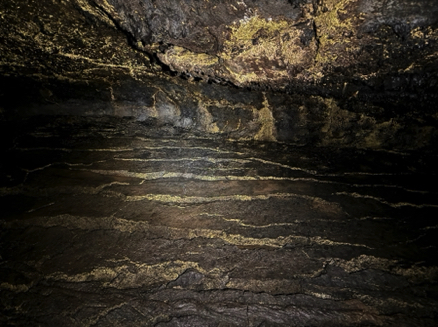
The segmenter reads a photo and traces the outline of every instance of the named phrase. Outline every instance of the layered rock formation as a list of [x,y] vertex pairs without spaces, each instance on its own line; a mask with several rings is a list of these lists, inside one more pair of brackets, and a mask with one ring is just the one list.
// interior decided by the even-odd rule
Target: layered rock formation
[[438,7],[433,0],[388,2],[351,0],[333,1],[124,1],[120,0],[26,1],[13,0],[1,4],[1,50],[2,111],[4,117],[34,113],[125,116],[193,131],[234,138],[292,142],[299,144],[417,149],[435,145],[437,118],[434,110],[437,99],[437,27]]
[[438,3],[434,0],[241,0],[6,0],[0,2],[0,314],[1,326],[330,326],[435,326],[438,316],[437,194],[438,98]]
[[185,132],[166,139],[142,123],[114,118],[46,118],[25,128],[20,123],[2,162],[0,178],[0,325],[7,326],[302,326],[435,326],[438,310],[437,214],[436,169],[438,158],[432,155],[301,147],[258,142],[229,142],[193,137]]

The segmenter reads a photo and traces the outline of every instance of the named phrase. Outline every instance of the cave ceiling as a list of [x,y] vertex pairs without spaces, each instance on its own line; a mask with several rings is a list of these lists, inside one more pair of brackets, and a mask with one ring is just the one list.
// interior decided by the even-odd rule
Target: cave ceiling
[[[296,121],[298,132],[289,126],[285,128],[288,140],[312,133],[299,130],[305,125],[334,137],[332,116],[340,117],[338,130],[352,129],[354,135],[376,135],[390,126],[408,126],[401,121],[415,117],[416,124],[408,128],[428,130],[430,137],[438,118],[435,107],[438,100],[438,4],[435,0],[395,1],[360,0],[246,0],[242,1],[218,0],[10,0],[0,2],[0,79],[2,87],[0,113],[8,111],[12,107],[21,109],[37,102],[55,113],[63,108],[85,114],[107,112],[103,103],[112,103],[111,112],[124,116],[129,106],[130,114],[138,118],[157,117],[182,127],[201,126],[205,132],[234,131],[238,137],[241,124],[245,123],[255,139],[282,139],[281,135],[265,135],[264,122],[283,124]],[[239,115],[237,122],[222,126],[214,121],[225,115]],[[254,119],[259,121],[259,128],[251,125]],[[232,114],[223,114],[232,107]]]
[[288,90],[294,85],[305,86],[332,83],[334,89],[357,80],[373,89],[385,84],[387,88],[399,88],[422,82],[426,88],[434,85],[437,70],[438,6],[434,0],[411,1],[344,0],[240,1],[114,0],[28,1],[12,0],[1,3],[1,74],[80,79],[95,79],[102,75],[99,70],[129,69],[132,74],[157,74],[168,72],[190,79],[233,85],[239,87],[258,87],[263,89]]

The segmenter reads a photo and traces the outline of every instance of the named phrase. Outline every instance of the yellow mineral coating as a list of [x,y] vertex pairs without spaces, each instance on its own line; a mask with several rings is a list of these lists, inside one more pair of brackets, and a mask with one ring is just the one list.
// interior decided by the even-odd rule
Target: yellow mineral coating
[[10,283],[4,282],[0,284],[0,290],[4,290],[11,291],[16,293],[20,293],[27,292],[30,288],[32,285],[21,284],[15,285]]
[[426,27],[428,28],[421,27],[417,27],[411,30],[410,33],[411,38],[416,41],[424,39],[426,44],[429,44],[430,41],[436,41],[438,38],[438,28],[434,28],[430,26]]
[[[91,5],[88,1],[84,0],[75,0],[76,4],[83,10],[89,13],[94,16],[96,16],[110,26],[116,27],[114,23],[108,16],[104,14],[104,12]],[[106,10],[106,12],[111,12],[112,15],[117,18],[120,18],[117,12],[115,11],[113,6],[109,5],[107,1],[105,0],[101,4]]]
[[202,72],[209,74],[213,73],[212,69],[218,62],[218,58],[204,53],[196,53],[186,49],[178,46],[174,46],[163,55],[159,55],[160,59],[171,67],[173,70],[192,74],[196,74]]
[[228,61],[230,62],[226,62],[227,64],[226,68],[230,76],[232,81],[238,85],[244,85],[253,81],[257,81],[258,77],[257,73],[251,72],[244,72],[243,68],[239,66],[235,66],[232,62]]
[[46,277],[48,279],[67,281],[76,283],[90,281],[98,281],[103,283],[104,287],[112,287],[120,289],[130,288],[139,283],[145,286],[148,286],[174,280],[186,270],[192,268],[204,273],[208,273],[201,268],[197,262],[193,262],[177,260],[154,264],[137,263],[127,259],[122,260],[123,264],[118,266],[113,267],[101,266],[95,267],[90,271],[72,275],[60,272],[55,273]]
[[225,41],[223,50],[220,55],[224,60],[225,66],[230,73],[235,83],[240,85],[256,81],[266,81],[274,79],[280,79],[288,77],[287,67],[291,65],[301,65],[307,60],[309,49],[305,52],[300,43],[301,31],[295,28],[286,20],[267,20],[256,15],[250,18],[241,20],[238,24],[231,25],[229,28],[231,32],[229,39]]
[[351,19],[341,20],[339,18],[339,13],[345,12],[345,7],[350,3],[357,2],[357,0],[326,0],[323,5],[327,8],[327,12],[320,12],[315,18],[315,23],[318,29],[319,50],[316,59],[317,62],[324,63],[330,62],[336,60],[336,56],[331,54],[329,47],[336,44],[342,44],[349,43],[349,39],[342,36],[343,31],[350,31],[354,29]]
[[173,56],[177,56],[178,60],[182,63],[193,66],[208,66],[216,64],[218,60],[217,57],[212,56],[204,53],[195,53],[188,50],[184,48],[176,46],[174,46],[171,52]]
[[207,110],[202,102],[200,102],[199,105],[199,114],[198,118],[201,124],[205,128],[207,133],[213,133],[211,134],[220,133],[220,130],[216,123],[213,120],[211,113]]
[[[294,282],[290,280],[284,279],[265,279],[261,280],[257,279],[239,278],[233,278],[228,280],[226,286],[227,288],[236,289],[241,289],[254,292],[261,292],[265,289],[276,289],[282,292],[286,292],[291,293],[300,292],[301,288],[298,282]],[[297,275],[293,278],[311,278],[316,276],[319,270],[314,273]]]
[[276,141],[274,134],[275,127],[274,120],[272,113],[269,107],[269,104],[267,100],[265,94],[264,97],[263,107],[259,112],[259,121],[261,125],[259,132],[255,135],[254,139],[258,141]]
[[224,42],[222,52],[215,56],[202,53],[196,53],[184,48],[176,46],[170,49],[164,54],[159,54],[160,59],[174,70],[184,72],[201,77],[201,72],[205,75],[214,75],[231,81],[237,85],[244,85],[254,82],[269,82],[273,80],[289,79],[289,67],[309,65],[309,50],[311,54],[316,50],[316,46],[313,42],[308,46],[304,47],[300,41],[301,31],[285,20],[273,20],[260,17],[256,14],[254,17],[244,19],[228,27],[230,31],[230,37]]
[[315,23],[320,26],[326,31],[332,32],[336,32],[340,28],[351,28],[351,23],[350,18],[342,22],[339,18],[338,13],[345,13],[345,8],[348,4],[353,2],[357,2],[357,0],[324,0],[324,5],[328,10],[324,12],[319,13],[315,19]]
[[[225,47],[232,47],[236,45],[251,45],[253,39],[257,37],[257,34],[263,31],[263,37],[268,39],[274,37],[278,32],[288,30],[289,26],[288,22],[283,20],[277,21],[269,21],[256,15],[248,19],[240,21],[240,24],[230,27],[231,31],[231,37],[229,41],[225,42]],[[224,51],[223,58],[231,58],[227,56],[227,51]]]
[[438,274],[438,267],[429,267],[413,266],[405,268],[399,267],[396,266],[397,261],[389,259],[381,258],[370,255],[363,254],[349,260],[335,259],[332,264],[338,266],[342,268],[349,273],[353,273],[368,268],[391,272],[392,274],[404,276],[410,279],[431,278],[437,278]]

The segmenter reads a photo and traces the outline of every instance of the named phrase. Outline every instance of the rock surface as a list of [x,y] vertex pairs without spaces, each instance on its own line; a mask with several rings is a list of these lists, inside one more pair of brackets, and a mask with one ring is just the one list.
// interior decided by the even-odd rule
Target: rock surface
[[[279,105],[270,112],[261,112],[264,121],[273,119],[277,129],[283,126],[278,138],[269,132],[259,139],[306,143],[310,140],[326,144],[318,133],[297,131],[293,123],[327,125],[327,111],[331,121],[337,121],[340,134],[350,133],[343,141],[351,146],[391,148],[400,139],[398,133],[413,141],[406,148],[420,148],[428,144],[434,147],[436,143],[438,80],[437,38],[438,6],[434,0],[385,2],[356,0],[294,1],[277,0],[273,1],[177,1],[77,0],[67,1],[39,0],[25,1],[11,0],[0,3],[1,22],[0,37],[0,83],[2,87],[0,112],[7,118],[33,113],[104,115],[110,114],[144,118],[154,116],[155,97],[166,107],[163,121],[178,126],[202,126],[202,130],[224,132],[237,129],[211,126],[211,118],[199,119],[196,115],[205,115],[205,108],[220,99],[223,103],[214,105],[212,116],[227,116],[226,110],[233,110],[233,117],[247,130],[239,136],[251,140],[256,134],[253,124],[242,123],[264,106],[265,98],[280,98]],[[302,97],[309,97],[321,111],[311,113]],[[253,108],[241,108],[249,89]],[[190,116],[190,121],[181,122],[181,116]],[[367,141],[371,137],[380,140]]]
[[4,147],[9,149],[1,159],[0,282],[0,324],[4,326],[406,326],[435,326],[438,312],[438,268],[436,243],[437,229],[436,155],[324,148],[316,149],[267,143],[236,142],[207,139],[175,131],[172,137],[161,137],[162,129],[153,129],[140,122],[127,119],[35,118],[1,136]]
[[361,0],[217,0],[0,0],[0,293],[0,326],[436,326],[438,315],[437,191],[438,101],[438,3],[434,0],[393,1]]
[[[385,2],[357,0],[291,1],[282,0],[268,1],[187,1],[151,0],[135,1],[117,0],[31,1],[24,3],[14,0],[2,4],[3,37],[3,65],[20,69],[28,65],[29,73],[50,65],[49,72],[37,72],[44,75],[55,69],[57,74],[69,75],[82,66],[97,65],[104,67],[109,64],[153,71],[145,57],[178,73],[206,80],[231,83],[239,86],[258,85],[281,90],[296,82],[304,85],[334,83],[342,87],[344,83],[353,83],[356,79],[372,88],[384,83],[388,89],[399,90],[417,85],[427,89],[436,85],[436,79],[427,74],[437,70],[437,40],[438,6],[434,0]],[[64,70],[46,61],[45,55],[68,65]]]

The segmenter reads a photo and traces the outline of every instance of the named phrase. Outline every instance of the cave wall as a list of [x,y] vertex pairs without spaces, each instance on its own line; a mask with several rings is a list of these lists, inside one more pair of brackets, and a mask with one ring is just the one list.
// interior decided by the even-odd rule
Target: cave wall
[[177,130],[231,139],[288,142],[301,145],[347,146],[400,149],[434,148],[437,139],[438,63],[438,5],[434,0],[412,1],[366,1],[356,0],[296,1],[202,1],[52,0],[32,1],[12,0],[0,3],[0,84],[0,110],[3,120],[47,114],[98,116],[111,115],[143,121],[156,129]]

